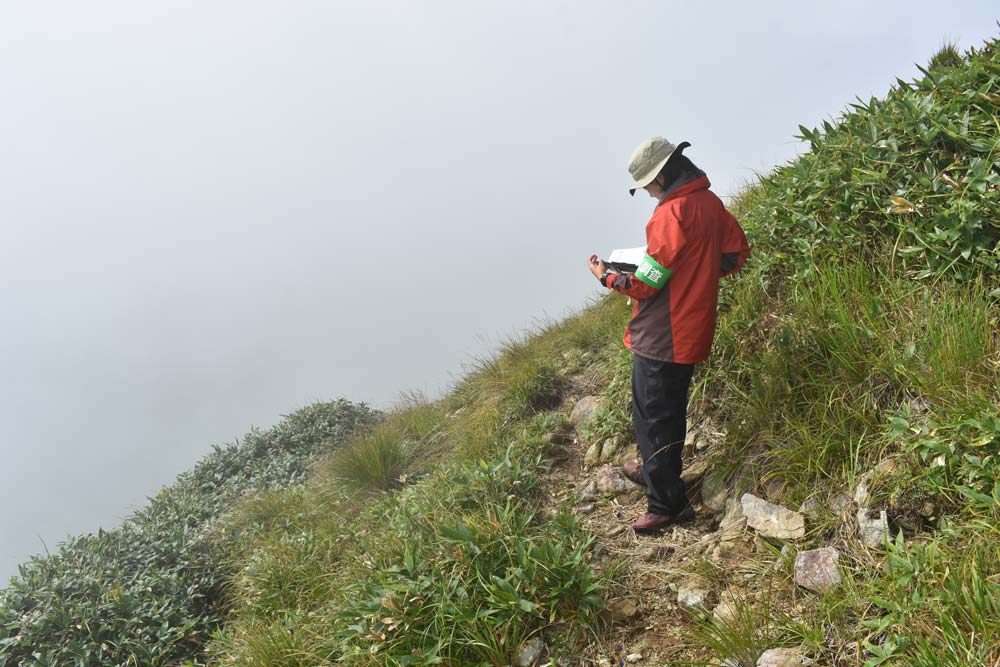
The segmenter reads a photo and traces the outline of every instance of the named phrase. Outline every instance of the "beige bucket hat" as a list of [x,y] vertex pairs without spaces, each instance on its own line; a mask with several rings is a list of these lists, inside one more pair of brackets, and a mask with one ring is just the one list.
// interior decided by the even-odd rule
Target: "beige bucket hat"
[[678,145],[673,144],[664,137],[653,137],[640,144],[633,153],[628,168],[629,172],[635,181],[629,190],[630,195],[634,195],[635,191],[644,187],[654,180],[670,158],[676,152],[680,152],[691,144],[687,142],[682,142]]

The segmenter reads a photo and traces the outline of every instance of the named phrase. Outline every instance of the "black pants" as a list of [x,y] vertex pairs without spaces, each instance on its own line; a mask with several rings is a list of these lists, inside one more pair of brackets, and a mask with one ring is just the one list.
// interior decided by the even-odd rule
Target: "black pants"
[[688,392],[694,368],[694,364],[680,364],[657,361],[634,354],[632,374],[632,409],[634,426],[643,463],[641,469],[647,488],[648,511],[660,514],[674,514],[686,508],[688,504],[684,483],[680,476],[682,469],[682,455],[686,434]]

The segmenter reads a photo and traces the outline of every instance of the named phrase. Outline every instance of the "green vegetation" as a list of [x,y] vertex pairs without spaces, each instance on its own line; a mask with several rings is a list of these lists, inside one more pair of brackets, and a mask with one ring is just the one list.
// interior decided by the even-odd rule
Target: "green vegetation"
[[[721,568],[695,558],[690,568],[717,584],[746,590],[730,622],[692,618],[686,643],[713,655],[687,664],[752,665],[765,648],[796,645],[823,665],[975,666],[1000,664],[1000,224],[1000,58],[996,41],[965,55],[946,45],[916,82],[899,81],[883,100],[861,101],[837,121],[801,131],[811,150],[745,190],[732,206],[750,235],[754,256],[722,292],[715,352],[699,369],[692,397],[693,414],[728,428],[710,452],[714,469],[785,506],[816,500],[805,538],[782,545],[763,540],[738,568]],[[619,341],[629,310],[614,294],[572,317],[505,344],[493,358],[479,360],[449,396],[433,403],[411,396],[373,427],[371,412],[354,406],[334,420],[317,419],[329,408],[315,406],[286,420],[272,435],[249,437],[242,447],[218,451],[118,530],[72,541],[53,557],[28,563],[2,599],[0,665],[169,665],[187,659],[202,664],[243,666],[398,665],[507,665],[528,639],[545,638],[548,659],[573,658],[610,637],[600,609],[623,584],[616,565],[592,569],[594,539],[565,504],[544,492],[549,468],[572,452],[566,397],[602,389],[605,407],[590,424],[589,437],[631,439],[628,357]],[[887,510],[892,534],[881,547],[868,547],[829,502],[867,478],[873,505]],[[791,566],[797,552],[833,543],[841,549],[841,585],[818,596],[795,585]],[[339,442],[357,427],[368,425],[303,476],[305,465],[328,439]]]
[[252,500],[231,517],[224,542],[234,546],[230,608],[235,614],[208,651],[219,665],[435,664],[508,665],[526,640],[545,633],[551,654],[574,656],[598,630],[604,591],[613,581],[592,575],[588,562],[592,539],[567,508],[545,506],[539,486],[552,457],[558,457],[569,437],[565,414],[547,409],[558,405],[570,376],[610,353],[628,313],[621,302],[604,300],[582,315],[552,325],[522,341],[510,341],[496,358],[479,361],[450,397],[432,404],[411,399],[374,429],[358,437],[323,463],[308,484],[292,493]]
[[223,619],[219,604],[227,576],[211,538],[212,525],[241,497],[250,492],[294,486],[303,480],[312,459],[378,418],[368,407],[341,401],[311,405],[292,414],[271,430],[249,432],[243,442],[220,447],[150,500],[148,506],[127,519],[120,528],[71,539],[50,556],[37,557],[22,566],[0,599],[0,666],[170,665],[195,654]]

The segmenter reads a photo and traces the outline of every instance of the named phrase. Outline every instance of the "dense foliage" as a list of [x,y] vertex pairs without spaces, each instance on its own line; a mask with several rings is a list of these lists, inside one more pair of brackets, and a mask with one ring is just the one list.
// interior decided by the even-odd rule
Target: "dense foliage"
[[917,81],[907,82],[900,79],[884,99],[859,100],[837,123],[824,122],[822,129],[801,128],[800,138],[809,142],[810,151],[762,179],[762,186],[746,194],[757,257],[776,267],[789,263],[798,270],[814,270],[818,258],[878,252],[883,246],[894,247],[893,260],[919,278],[946,275],[961,279],[1000,269],[1000,52],[995,41],[963,56],[947,47]]
[[272,429],[251,431],[242,442],[219,447],[150,500],[148,506],[128,518],[119,528],[69,539],[56,553],[24,563],[0,599],[0,666],[168,665],[193,656],[221,621],[220,599],[226,573],[208,537],[212,523],[248,492],[287,487],[301,481],[315,456],[344,441],[357,429],[372,424],[378,415],[364,405],[341,400],[310,405],[290,415]]

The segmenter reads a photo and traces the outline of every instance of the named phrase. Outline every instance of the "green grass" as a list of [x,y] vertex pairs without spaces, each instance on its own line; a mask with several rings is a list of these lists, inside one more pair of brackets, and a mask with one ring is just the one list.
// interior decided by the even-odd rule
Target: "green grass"
[[[960,665],[994,657],[973,636],[992,641],[995,519],[989,512],[991,463],[971,449],[1000,387],[996,264],[998,232],[997,57],[994,45],[966,55],[944,47],[920,81],[898,84],[886,99],[860,102],[836,124],[801,131],[812,152],[745,189],[731,206],[747,227],[755,255],[746,269],[723,287],[715,356],[699,368],[691,396],[696,412],[728,427],[728,437],[712,454],[719,466],[742,475],[749,489],[768,485],[787,505],[849,491],[863,474],[889,455],[899,462],[896,472],[873,478],[873,494],[899,517],[915,516],[889,570],[879,567],[879,550],[862,549],[851,529],[829,511],[812,524],[801,549],[836,541],[844,550],[842,587],[818,597],[797,589],[787,563],[775,571],[765,549],[756,568],[768,589],[740,603],[734,623],[702,625],[689,639],[743,665],[774,644],[798,645],[832,664],[934,664],[932,646],[946,641],[948,658]],[[241,557],[246,565],[233,585],[237,614],[212,649],[217,664],[507,664],[522,641],[542,632],[554,653],[571,657],[601,625],[596,620],[600,591],[613,582],[591,580],[583,551],[589,539],[566,515],[538,515],[535,488],[566,430],[563,398],[576,381],[600,388],[607,404],[590,428],[590,438],[629,437],[629,358],[618,342],[629,312],[622,299],[610,296],[578,315],[505,342],[496,356],[476,361],[450,395],[436,404],[407,405],[376,430],[321,465],[306,492],[315,499],[291,507],[308,517],[310,504],[338,518],[249,535]],[[964,534],[984,570],[958,566],[957,538],[931,530],[947,516],[952,526],[987,526]],[[277,604],[255,605],[253,596],[278,585],[268,566],[305,583]],[[938,574],[915,599],[913,584],[900,584],[897,565],[905,561]],[[921,474],[921,457],[951,447],[941,473]],[[327,546],[319,553],[296,545],[305,532]],[[932,519],[918,515],[927,502],[939,508]],[[936,547],[950,554],[942,561],[927,560]],[[321,564],[316,571],[298,562],[305,557]]]
[[592,539],[570,514],[540,514],[537,487],[546,469],[546,460],[568,436],[567,411],[560,403],[572,375],[600,361],[610,365],[625,309],[620,300],[603,299],[586,312],[507,344],[494,358],[480,360],[447,398],[431,403],[410,397],[373,429],[359,436],[316,466],[310,483],[297,490],[256,497],[232,513],[223,541],[232,546],[230,604],[237,613],[209,649],[214,663],[221,665],[428,664],[509,664],[523,641],[544,632],[551,655],[571,656],[598,630],[604,590],[612,581],[593,577],[586,558]]

